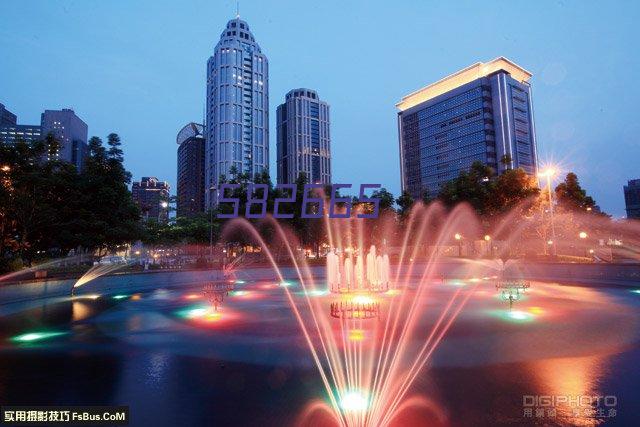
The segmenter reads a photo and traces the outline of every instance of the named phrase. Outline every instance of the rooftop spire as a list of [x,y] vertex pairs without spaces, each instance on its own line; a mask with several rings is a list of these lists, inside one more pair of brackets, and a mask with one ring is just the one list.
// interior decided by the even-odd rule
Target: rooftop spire
[[240,18],[239,5],[239,1],[236,1],[236,18]]

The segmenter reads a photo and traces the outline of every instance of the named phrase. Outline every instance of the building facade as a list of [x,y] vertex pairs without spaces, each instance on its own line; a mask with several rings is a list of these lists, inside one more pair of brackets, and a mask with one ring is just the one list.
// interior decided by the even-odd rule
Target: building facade
[[0,128],[2,127],[16,125],[17,123],[17,116],[13,113],[11,111],[7,110],[4,104],[0,103]]
[[477,63],[405,97],[397,105],[401,176],[402,190],[408,192],[415,198],[420,198],[426,193],[431,197],[436,197],[443,185],[457,177],[461,171],[468,169],[474,161],[479,161],[491,167],[499,174],[508,169],[520,168],[534,177],[537,172],[536,136],[531,95],[530,79],[532,74],[504,57],[500,57],[487,63]]
[[160,181],[155,177],[144,177],[138,182],[133,182],[132,187],[132,197],[134,202],[139,208],[142,215],[142,219],[146,221],[150,220],[154,220],[162,223],[167,222],[169,209],[169,195],[170,187],[168,183],[164,181]]
[[624,191],[625,203],[627,218],[632,219],[640,219],[640,179],[635,179],[633,180],[629,180],[627,185],[625,185],[623,189]]
[[41,126],[37,125],[25,125],[17,124],[17,116],[0,103],[0,143],[10,144],[14,144],[19,141],[30,143],[41,139]]
[[42,138],[41,127],[37,125],[20,125],[16,124],[7,126],[0,127],[0,143],[13,144],[19,141],[29,143],[43,139]]
[[325,102],[320,100],[316,91],[303,88],[292,90],[286,94],[284,103],[278,106],[276,123],[277,133],[277,183],[282,184],[295,182],[300,173],[305,173],[308,182],[314,183],[331,184],[330,116],[330,106]]
[[178,151],[177,156],[177,216],[192,216],[205,211],[205,172],[204,168],[205,162],[205,145],[204,128],[202,124],[190,123],[181,129],[177,136]]
[[268,171],[269,160],[268,63],[267,58],[262,52],[246,22],[237,17],[228,22],[207,64],[206,129],[205,186],[215,190],[205,192],[206,202],[209,206],[216,203],[216,196],[221,176],[229,177],[234,168],[236,172],[248,174],[252,177],[264,171]]
[[82,170],[88,153],[88,147],[87,143],[88,135],[88,128],[86,123],[76,115],[72,109],[63,109],[61,110],[45,110],[41,116],[41,130],[42,138],[44,138],[50,133],[54,135],[60,142],[61,146],[57,156],[58,159],[74,164],[78,170]]

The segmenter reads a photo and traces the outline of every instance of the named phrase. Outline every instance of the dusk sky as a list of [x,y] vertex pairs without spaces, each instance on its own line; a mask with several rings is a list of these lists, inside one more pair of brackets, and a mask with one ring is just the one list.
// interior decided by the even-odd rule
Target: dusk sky
[[[637,43],[640,38],[640,2],[609,3],[597,1],[499,2],[361,1],[241,1],[240,16],[248,22],[270,65],[270,117],[271,175],[275,182],[276,137],[275,110],[291,88],[306,87],[315,89],[331,106],[333,181],[337,183],[380,183],[397,195],[400,187],[396,103],[405,95],[473,63],[504,56],[532,72],[533,101],[541,164],[559,162],[564,172],[576,171],[583,185],[604,210],[618,217],[624,215],[623,185],[630,179],[640,178],[640,124],[638,113],[640,62]],[[205,94],[206,63],[227,21],[236,15],[236,1],[0,1],[0,102],[17,115],[19,124],[38,124],[43,109],[71,108],[88,124],[90,136],[118,132],[124,143],[126,165],[136,180],[149,175],[169,181],[175,194],[177,131],[189,121],[202,122]]]

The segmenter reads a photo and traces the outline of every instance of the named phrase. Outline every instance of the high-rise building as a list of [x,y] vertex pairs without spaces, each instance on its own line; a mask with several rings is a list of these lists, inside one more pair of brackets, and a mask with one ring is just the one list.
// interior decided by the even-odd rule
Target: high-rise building
[[[268,63],[267,58],[262,52],[246,22],[237,17],[228,22],[207,64],[206,136],[205,181],[206,188],[218,189],[221,174],[228,178],[233,168],[239,173],[245,173],[251,176],[268,170],[269,160],[269,134]],[[205,192],[207,205],[216,204],[216,191]]]
[[17,123],[17,116],[13,113],[5,108],[4,104],[0,103],[0,127],[10,126],[18,124]]
[[627,185],[624,186],[624,193],[626,209],[627,218],[632,219],[640,219],[640,179],[636,179],[632,180],[629,180]]
[[138,182],[133,182],[132,187],[132,196],[133,200],[138,206],[141,212],[143,221],[154,220],[162,223],[168,221],[169,193],[170,187],[168,183],[164,181],[160,181],[155,177],[144,177]]
[[285,102],[277,107],[277,183],[294,183],[301,172],[306,174],[308,182],[314,183],[331,184],[330,116],[330,106],[325,102],[320,100],[316,91],[303,88],[290,90],[285,97]]
[[72,109],[63,109],[61,110],[45,110],[41,116],[41,126],[42,138],[45,138],[51,132],[60,142],[61,146],[58,153],[58,159],[74,164],[78,170],[82,170],[88,153],[87,139],[88,137],[88,128],[86,123],[78,117]]
[[499,57],[487,63],[478,63],[464,69],[405,97],[396,105],[399,110],[398,121],[402,190],[407,191],[415,198],[421,198],[426,191],[433,198],[439,193],[441,186],[458,176],[461,171],[469,168],[473,162],[479,161],[493,168],[499,174],[508,169],[520,168],[535,177],[537,165],[536,138],[531,95],[530,79],[532,74],[504,57]]
[[0,103],[0,143],[13,144],[18,141],[21,141],[29,143],[41,139],[41,126],[35,125],[25,125],[17,124],[17,116]]
[[14,124],[16,125],[11,125],[0,127],[0,143],[13,144],[19,141],[28,143],[40,140],[42,139],[41,131],[41,127],[37,125],[24,125]]
[[177,135],[177,144],[179,145],[177,155],[177,216],[192,216],[205,210],[205,176],[204,172],[205,154],[205,146],[204,129],[203,125],[192,122],[183,127]]

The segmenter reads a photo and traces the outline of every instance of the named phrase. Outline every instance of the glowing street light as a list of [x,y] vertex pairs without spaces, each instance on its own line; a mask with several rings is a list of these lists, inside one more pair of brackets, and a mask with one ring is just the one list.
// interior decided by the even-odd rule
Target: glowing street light
[[460,240],[462,239],[462,235],[458,233],[457,232],[454,236],[454,237],[456,240]]
[[491,236],[489,235],[485,235],[484,238],[484,240],[488,242],[489,241],[491,240]]
[[554,216],[552,196],[551,183],[551,179],[556,175],[557,171],[554,167],[548,167],[548,168],[539,172],[538,175],[539,178],[546,178],[549,198],[549,208],[551,219],[552,239],[550,240],[552,245],[552,255],[556,255],[555,234],[555,229]]
[[585,231],[581,231],[579,234],[579,238],[581,239],[585,239],[589,236],[588,235]]

